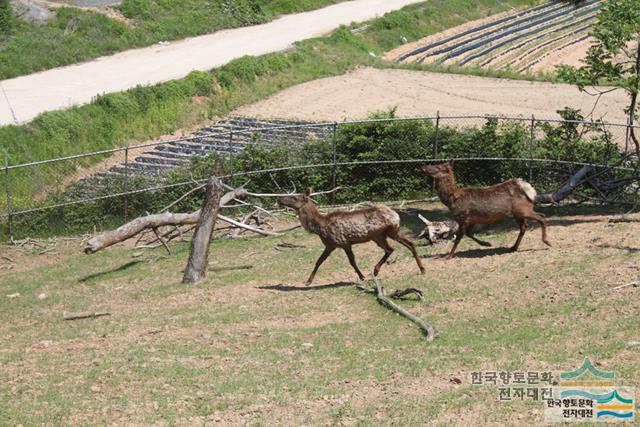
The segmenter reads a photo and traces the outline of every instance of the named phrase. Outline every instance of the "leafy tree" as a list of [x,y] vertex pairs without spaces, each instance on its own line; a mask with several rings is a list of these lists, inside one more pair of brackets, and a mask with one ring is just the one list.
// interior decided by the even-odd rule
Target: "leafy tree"
[[[583,61],[585,65],[579,68],[564,66],[559,67],[559,76],[567,81],[576,84],[581,91],[595,91],[598,97],[612,90],[621,89],[627,92],[629,99],[629,105],[624,109],[632,125],[638,122],[640,82],[640,0],[609,0],[598,16],[598,20],[591,33],[594,39]],[[630,134],[640,159],[640,141],[636,131],[632,127]],[[601,84],[613,85],[615,89],[603,90],[594,87]]]

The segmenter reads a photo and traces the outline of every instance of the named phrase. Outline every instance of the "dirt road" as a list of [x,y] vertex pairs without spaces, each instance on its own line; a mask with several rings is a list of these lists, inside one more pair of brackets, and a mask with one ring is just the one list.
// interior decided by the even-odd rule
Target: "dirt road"
[[[596,98],[580,92],[574,86],[559,84],[487,78],[472,76],[401,70],[382,70],[371,68],[363,68],[342,76],[322,79],[306,83],[284,90],[265,100],[239,109],[234,113],[254,117],[339,121],[366,117],[371,112],[397,107],[398,116],[416,116],[435,115],[438,110],[441,115],[482,114],[515,115],[528,117],[534,114],[540,118],[558,118],[556,111],[566,106],[578,108],[587,113],[593,108]],[[593,115],[608,121],[625,121],[623,110],[628,100],[620,90],[602,97]]]
[[42,112],[90,102],[97,94],[120,91],[139,85],[153,84],[183,77],[193,70],[209,70],[244,55],[259,55],[288,48],[294,42],[326,33],[339,26],[356,21],[363,21],[420,1],[416,0],[355,0],[344,2],[321,9],[304,13],[285,16],[266,24],[222,31],[207,35],[174,42],[166,46],[155,46],[127,51],[79,64],[59,68],[6,80],[0,82],[0,125],[28,122]]

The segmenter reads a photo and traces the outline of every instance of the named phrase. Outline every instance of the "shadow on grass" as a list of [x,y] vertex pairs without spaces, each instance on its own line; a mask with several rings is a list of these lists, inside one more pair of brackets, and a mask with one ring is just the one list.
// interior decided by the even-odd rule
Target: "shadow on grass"
[[629,254],[634,254],[640,252],[640,248],[636,248],[627,246],[606,244],[599,244],[595,246],[606,249],[614,249],[626,251]]
[[[503,255],[509,253],[514,253],[508,245],[504,247],[496,247],[488,249],[483,248],[459,251],[455,252],[453,259],[458,258],[480,258]],[[445,261],[444,256],[449,253],[450,247],[442,252],[444,253],[424,256],[421,258],[438,260],[439,259]],[[548,248],[544,248],[540,249],[520,249],[516,252],[535,252],[548,250]]]
[[337,283],[330,284],[310,286],[295,286],[282,284],[272,285],[258,286],[257,289],[268,290],[274,290],[283,292],[310,291],[314,291],[339,288],[352,286],[356,286],[356,282],[335,282]]
[[90,281],[112,273],[123,271],[127,270],[132,267],[143,262],[143,261],[139,260],[131,261],[118,267],[114,269],[96,273],[88,275],[82,278],[77,280],[82,283]]
[[[607,222],[607,219],[599,218],[594,218],[594,216],[599,216],[620,213],[619,209],[607,206],[592,206],[572,205],[550,206],[540,206],[536,205],[535,210],[548,217],[548,227],[559,226],[567,226],[584,223],[600,223]],[[424,224],[418,219],[418,214],[422,215],[430,221],[440,221],[452,219],[451,213],[444,206],[440,208],[429,209],[413,208],[400,209],[396,210],[400,216],[402,225],[416,236],[423,230]],[[510,231],[519,229],[513,217],[509,216],[504,219],[495,223],[476,226],[475,233]],[[540,227],[537,222],[529,220],[529,231]],[[574,218],[564,218],[572,215]],[[582,218],[575,218],[577,216]]]

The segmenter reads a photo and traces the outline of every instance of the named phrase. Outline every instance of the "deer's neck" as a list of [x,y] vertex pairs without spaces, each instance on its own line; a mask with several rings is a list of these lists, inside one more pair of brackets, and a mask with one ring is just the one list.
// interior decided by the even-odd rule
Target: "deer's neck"
[[440,177],[435,179],[436,190],[439,198],[448,208],[451,208],[455,195],[457,189],[453,175],[449,175],[445,177]]
[[306,205],[299,209],[298,214],[300,222],[303,228],[309,232],[320,235],[324,227],[326,222],[325,217],[317,208],[315,204],[311,203],[307,203]]

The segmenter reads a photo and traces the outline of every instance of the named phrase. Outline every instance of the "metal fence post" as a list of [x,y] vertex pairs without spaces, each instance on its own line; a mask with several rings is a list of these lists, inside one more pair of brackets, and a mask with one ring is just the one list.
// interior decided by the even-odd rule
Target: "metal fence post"
[[12,220],[11,192],[10,182],[9,175],[9,159],[7,151],[5,151],[5,183],[7,206],[8,228],[9,235],[11,239],[13,237]]
[[440,137],[439,133],[440,129],[439,130],[440,124],[440,115],[439,111],[437,111],[436,122],[435,135],[435,139],[433,149],[433,159],[437,158],[438,154],[439,144],[439,137]]
[[529,180],[531,183],[533,174],[532,170],[532,167],[533,151],[535,139],[535,117],[532,113],[531,120],[530,132],[529,151],[529,176]]
[[627,117],[627,122],[625,140],[625,155],[629,154],[628,153],[629,147],[629,143],[631,131],[631,117]]
[[[232,128],[229,132],[229,159],[228,157],[229,165],[229,171],[228,173],[232,175],[235,173],[234,166],[233,155],[235,151],[234,152],[233,143],[233,130]],[[235,177],[231,177],[231,181],[233,182],[235,181]]]
[[125,162],[124,169],[125,167],[124,178],[124,221],[126,224],[128,217],[128,175],[129,175],[128,171],[129,143],[127,139],[125,142]]
[[[433,148],[433,157],[435,160],[438,156],[439,149],[440,127],[440,116],[439,109],[437,112],[436,119],[435,138]],[[432,195],[434,194],[436,190],[435,185],[435,180],[432,179]]]
[[[337,181],[337,129],[338,123],[334,121],[333,126],[332,149],[332,189],[335,189]],[[332,204],[335,205],[336,201],[335,192],[334,190],[331,194],[332,194]]]

